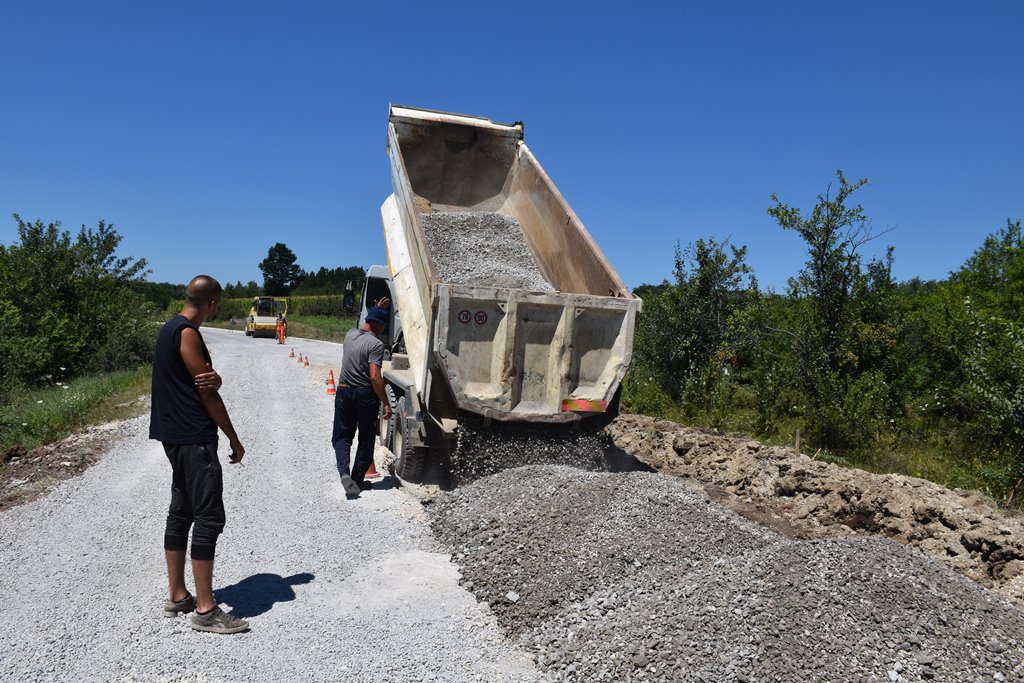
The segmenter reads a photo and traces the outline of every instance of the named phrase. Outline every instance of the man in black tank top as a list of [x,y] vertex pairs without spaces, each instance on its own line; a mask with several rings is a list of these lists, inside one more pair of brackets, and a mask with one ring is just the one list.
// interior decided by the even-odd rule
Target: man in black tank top
[[[218,428],[228,437],[231,450],[230,463],[240,463],[245,453],[218,392],[222,382],[215,370],[199,329],[203,323],[216,317],[222,286],[212,277],[201,275],[194,278],[187,287],[185,305],[180,313],[162,326],[155,343],[153,366],[150,438],[161,441],[172,468],[171,501],[166,523],[164,543],[170,594],[164,605],[164,615],[170,617],[196,610],[191,619],[192,629],[217,633],[235,633],[248,629],[248,623],[222,611],[213,598],[212,581],[216,541],[225,524],[222,472],[217,454]],[[190,527],[192,531],[191,554],[196,593],[193,598],[184,582],[185,555]]]

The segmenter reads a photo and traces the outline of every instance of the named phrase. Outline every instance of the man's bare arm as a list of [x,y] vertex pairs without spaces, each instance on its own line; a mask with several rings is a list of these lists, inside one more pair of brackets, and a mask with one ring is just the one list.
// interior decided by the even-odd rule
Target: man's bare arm
[[211,388],[219,390],[222,385],[222,379],[208,362],[206,365],[206,372],[199,374],[194,377],[197,389],[202,389]]
[[384,418],[389,419],[392,414],[392,409],[388,400],[385,389],[384,382],[380,366],[370,362],[369,367],[369,373],[371,385],[382,404],[384,412]]
[[[244,448],[238,438],[224,404],[216,388],[207,385],[201,387],[197,387],[200,397],[207,412],[215,423],[224,433],[228,437],[232,453],[230,457],[231,462],[235,463],[240,462],[245,452]],[[193,328],[182,328],[181,337],[180,352],[186,367],[192,376],[197,377],[208,373],[212,370],[208,365],[202,353],[202,347],[199,335]]]

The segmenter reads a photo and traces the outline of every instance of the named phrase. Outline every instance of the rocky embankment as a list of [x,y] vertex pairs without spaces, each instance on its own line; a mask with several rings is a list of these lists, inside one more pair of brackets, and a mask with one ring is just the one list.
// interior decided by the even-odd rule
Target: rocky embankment
[[737,439],[639,415],[621,415],[606,429],[616,445],[661,472],[699,482],[714,499],[744,516],[771,527],[789,537],[801,539],[879,535],[911,546],[1024,607],[1024,518],[999,509],[991,499],[974,492],[951,490],[922,479],[892,474],[880,475],[817,461],[786,447],[767,447],[755,441]]

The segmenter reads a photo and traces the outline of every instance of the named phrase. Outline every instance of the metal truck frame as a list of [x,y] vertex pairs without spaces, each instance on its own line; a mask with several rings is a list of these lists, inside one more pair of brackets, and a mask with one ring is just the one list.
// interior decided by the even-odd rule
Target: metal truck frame
[[[389,266],[374,266],[366,273],[360,322],[374,302],[386,294],[393,303],[384,340],[391,354],[382,368],[395,416],[381,425],[380,440],[396,454],[395,472],[404,479],[421,480],[429,463],[445,466],[461,427],[470,424],[485,429],[496,423],[530,429],[574,430],[588,425],[600,426],[617,413],[620,384],[631,361],[634,324],[642,302],[629,291],[523,141],[523,123],[501,124],[485,118],[391,105],[387,149],[390,158],[394,193],[380,207]],[[504,288],[467,286],[439,281],[419,215],[433,211],[492,211],[516,218],[539,270],[557,292],[549,293]]]

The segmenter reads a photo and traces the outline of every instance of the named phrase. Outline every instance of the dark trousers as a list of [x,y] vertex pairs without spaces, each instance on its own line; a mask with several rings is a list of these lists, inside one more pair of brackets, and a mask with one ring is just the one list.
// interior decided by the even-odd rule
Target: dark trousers
[[332,443],[335,451],[337,468],[340,475],[349,474],[349,462],[352,444],[358,429],[358,445],[355,458],[351,468],[351,478],[358,483],[363,481],[366,473],[372,463],[380,402],[372,388],[348,388],[338,388],[336,395]]
[[171,500],[165,527],[165,550],[185,550],[190,528],[194,526],[192,537],[192,559],[213,560],[217,538],[224,528],[226,519],[222,495],[223,489],[222,471],[217,455],[217,440],[208,443],[181,445],[164,444],[164,449],[172,468]]

